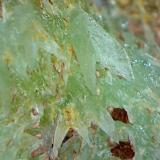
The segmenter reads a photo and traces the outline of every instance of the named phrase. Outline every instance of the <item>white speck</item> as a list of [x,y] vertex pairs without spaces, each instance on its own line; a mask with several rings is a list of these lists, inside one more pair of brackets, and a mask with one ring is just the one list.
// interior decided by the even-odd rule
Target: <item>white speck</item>
[[126,43],[125,42],[124,47],[128,48],[130,46]]
[[100,90],[101,89],[97,88],[96,93],[99,97],[100,94]]
[[125,22],[121,24],[121,26],[123,29],[127,29],[128,27],[128,22],[126,20]]

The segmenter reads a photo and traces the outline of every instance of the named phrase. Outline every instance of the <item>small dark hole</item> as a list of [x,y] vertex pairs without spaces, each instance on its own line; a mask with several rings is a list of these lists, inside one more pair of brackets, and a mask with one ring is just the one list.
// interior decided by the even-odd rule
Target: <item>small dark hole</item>
[[77,132],[72,128],[70,128],[67,133],[62,142],[62,145],[65,143],[75,135],[77,135]]
[[32,113],[35,117],[36,116],[39,114],[38,111],[34,108],[32,108]]
[[52,0],[49,0],[49,2],[52,6],[53,4]]

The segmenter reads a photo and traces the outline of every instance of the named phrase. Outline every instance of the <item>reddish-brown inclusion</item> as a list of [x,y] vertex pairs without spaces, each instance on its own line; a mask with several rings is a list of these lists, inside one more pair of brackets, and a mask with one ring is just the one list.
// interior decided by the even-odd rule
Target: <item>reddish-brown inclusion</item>
[[130,142],[131,141],[120,141],[118,145],[117,143],[112,149],[111,147],[111,152],[113,156],[118,157],[122,160],[132,159],[135,155],[135,153],[133,149],[133,147]]
[[118,121],[120,121],[124,123],[129,123],[128,115],[126,110],[122,108],[113,108],[111,112],[111,117],[112,115],[113,120]]
[[47,150],[47,148],[41,145],[39,147],[33,151],[32,151],[31,155],[33,159],[34,158],[45,153]]

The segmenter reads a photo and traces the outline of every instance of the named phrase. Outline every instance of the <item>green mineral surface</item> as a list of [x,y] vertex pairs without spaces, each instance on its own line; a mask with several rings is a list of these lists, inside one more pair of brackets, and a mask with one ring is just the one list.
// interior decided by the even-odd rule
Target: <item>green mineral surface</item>
[[0,159],[7,160],[11,159],[14,160],[45,160],[49,159],[54,160],[116,160],[121,159],[150,160],[158,160],[160,156],[159,147],[160,149],[160,64],[159,57],[160,49],[154,38],[152,30],[142,35],[136,35],[131,31],[135,31],[133,27],[129,28],[127,17],[131,18],[129,14],[123,13],[122,9],[131,3],[131,1],[118,1],[116,5],[114,1],[107,1],[100,4],[100,1],[70,0],[17,0],[13,1],[9,0],[0,0],[0,115]]

